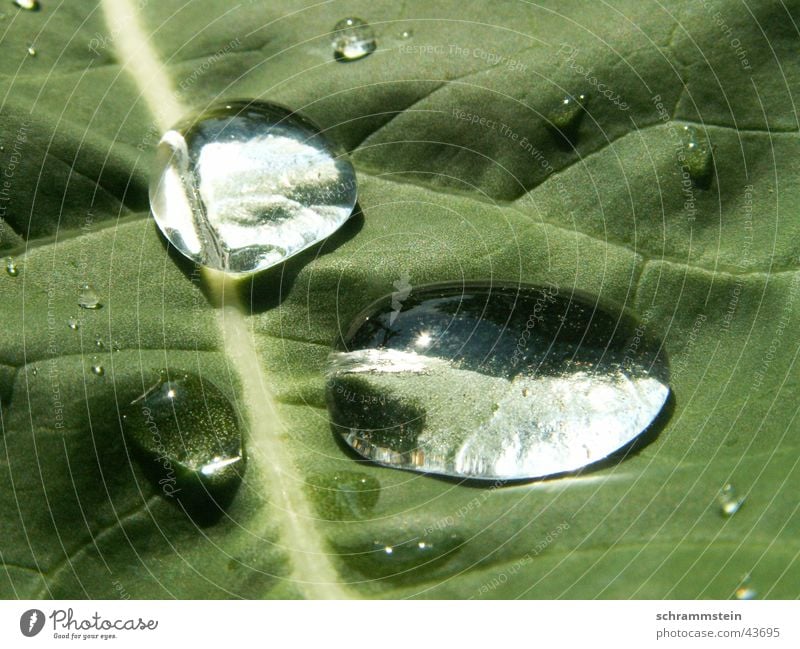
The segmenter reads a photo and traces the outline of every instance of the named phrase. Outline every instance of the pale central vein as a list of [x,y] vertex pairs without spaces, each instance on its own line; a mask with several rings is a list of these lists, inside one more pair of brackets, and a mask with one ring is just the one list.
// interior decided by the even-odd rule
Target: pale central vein
[[[292,563],[292,579],[304,596],[311,598],[343,599],[350,596],[339,580],[314,523],[313,510],[302,489],[296,487],[298,481],[289,479],[297,470],[283,439],[283,428],[267,377],[259,361],[254,339],[241,304],[229,303],[220,312],[220,325],[226,353],[241,382],[243,399],[248,420],[250,459],[259,465],[257,469],[271,502],[274,515],[278,517],[284,545]],[[175,93],[166,70],[152,47],[131,0],[103,0],[104,13],[121,65],[134,79],[157,124],[162,131],[168,129],[186,113]],[[206,273],[203,281],[224,282],[218,273]],[[224,291],[223,286],[217,286],[228,296],[236,296],[238,291]]]

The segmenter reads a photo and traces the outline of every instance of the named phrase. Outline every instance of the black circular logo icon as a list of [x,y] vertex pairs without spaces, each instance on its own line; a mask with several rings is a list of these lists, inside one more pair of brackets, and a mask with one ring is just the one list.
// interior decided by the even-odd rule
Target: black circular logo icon
[[27,637],[32,637],[38,634],[43,628],[45,621],[44,613],[40,610],[36,609],[31,609],[24,612],[20,618],[20,629],[23,635]]

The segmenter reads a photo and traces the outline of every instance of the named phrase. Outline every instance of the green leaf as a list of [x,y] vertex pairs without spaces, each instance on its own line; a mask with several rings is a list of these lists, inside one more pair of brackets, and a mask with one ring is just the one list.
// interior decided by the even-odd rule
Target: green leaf
[[[3,32],[0,184],[0,249],[20,266],[18,276],[0,275],[0,395],[3,451],[0,456],[0,595],[23,598],[410,597],[731,598],[746,574],[759,597],[798,597],[800,533],[796,488],[800,474],[797,404],[800,315],[798,122],[792,90],[800,80],[795,8],[776,3],[563,3],[334,3],[197,1],[183,5],[106,0],[95,7],[52,0],[38,13],[7,9]],[[404,273],[413,286],[460,278],[556,283],[632,308],[663,341],[672,367],[673,407],[654,440],[627,458],[578,476],[494,488],[382,468],[358,460],[335,439],[326,418],[324,366],[331,342],[369,302],[389,292]],[[239,96],[261,98],[303,111],[350,151],[358,172],[360,213],[322,246],[233,290],[247,308],[218,307],[220,282],[186,264],[166,246],[147,212],[147,181],[154,143],[178,113]],[[165,368],[195,372],[228,395],[245,427],[249,467],[234,501],[213,524],[196,521],[146,477],[121,432],[119,412]],[[334,62],[328,34],[345,12],[368,20],[377,32],[379,51],[355,63]],[[710,141],[710,183],[698,183],[680,166],[685,124]],[[738,514],[724,518],[716,498],[728,481],[747,499]],[[93,284],[104,306],[94,311],[78,309],[78,290],[85,281]],[[566,120],[556,111],[565,96],[587,95],[582,116]]]

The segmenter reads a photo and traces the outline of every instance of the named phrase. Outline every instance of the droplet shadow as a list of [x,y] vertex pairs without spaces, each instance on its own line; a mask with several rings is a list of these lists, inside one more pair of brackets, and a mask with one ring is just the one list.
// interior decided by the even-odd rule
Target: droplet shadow
[[225,282],[224,295],[220,295],[219,286],[212,286],[200,279],[202,266],[190,260],[173,247],[159,231],[159,238],[171,259],[186,277],[198,286],[212,306],[219,307],[225,304],[237,304],[245,307],[248,314],[257,314],[278,306],[290,291],[303,268],[320,256],[331,253],[358,234],[364,225],[364,216],[360,206],[357,202],[351,216],[338,230],[325,239],[277,265],[236,281]]

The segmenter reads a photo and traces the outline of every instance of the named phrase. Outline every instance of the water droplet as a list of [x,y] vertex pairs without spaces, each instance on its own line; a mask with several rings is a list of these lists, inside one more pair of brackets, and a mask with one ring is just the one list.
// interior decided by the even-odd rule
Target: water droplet
[[95,341],[95,347],[98,349],[103,349],[105,348],[105,344],[103,340],[102,339],[98,337]]
[[378,480],[364,473],[343,471],[330,474],[315,476],[310,479],[309,483],[320,506],[322,516],[330,520],[361,520],[369,516],[376,504],[380,493],[380,484]]
[[749,574],[746,574],[743,578],[735,592],[736,599],[741,600],[751,600],[757,598],[757,591],[751,586],[751,578]]
[[68,326],[71,330],[76,331],[80,328],[80,321],[74,317],[70,317],[67,322]]
[[31,372],[34,377],[38,375],[38,368],[34,366],[31,371]]
[[376,50],[376,42],[373,30],[369,24],[357,17],[349,17],[340,21],[334,26],[333,35],[333,46],[335,58],[341,61],[353,61],[363,58]]
[[150,188],[151,209],[159,228],[174,247],[194,262],[233,273],[255,272],[275,265],[331,235],[349,218],[356,201],[356,177],[352,165],[310,121],[279,106],[255,101],[219,105],[173,128],[162,137],[157,154],[157,170]]
[[401,39],[406,40],[411,39],[413,36],[413,30],[409,29],[408,29],[401,31],[399,35]]
[[729,483],[724,486],[719,495],[720,509],[721,512],[724,517],[730,517],[737,513],[742,506],[745,500],[745,497],[739,497],[733,485]]
[[104,367],[100,363],[99,359],[96,356],[92,358],[91,372],[97,376],[104,376],[105,372]]
[[40,4],[38,0],[12,0],[14,5],[15,5],[19,8],[32,11],[38,11],[40,8]]
[[517,479],[538,477],[576,470],[604,458],[631,442],[652,424],[669,398],[667,362],[659,354],[660,344],[630,313],[600,307],[594,298],[576,296],[571,289],[563,297],[555,286],[543,287],[476,283],[416,287],[397,313],[388,294],[359,315],[330,358],[326,393],[333,428],[361,455],[383,465],[454,476],[487,479]]
[[582,120],[588,100],[588,94],[579,94],[576,96],[565,96],[552,111],[548,114],[548,127],[552,130],[570,139],[574,136]]
[[81,308],[86,309],[95,310],[102,307],[99,297],[93,287],[89,284],[83,284],[80,289],[78,304]]
[[450,559],[460,548],[464,542],[462,538],[445,530],[420,537],[412,538],[398,542],[378,540],[366,543],[358,543],[350,545],[337,545],[336,549],[344,560],[353,568],[370,579],[383,578],[395,581],[411,581],[429,578],[432,572]]
[[117,341],[113,341],[112,346],[112,351],[117,352],[121,351],[121,344]]
[[143,456],[145,469],[166,496],[175,496],[196,516],[219,514],[221,509],[233,496],[241,481],[245,466],[245,459],[238,417],[231,403],[221,390],[210,381],[189,373],[181,373],[179,378],[170,378],[164,371],[157,382],[136,399],[124,410],[122,419],[125,433],[139,453]]
[[32,57],[34,57],[37,55],[37,51],[33,45],[29,45],[27,49],[27,54]]
[[706,190],[710,185],[714,174],[713,155],[713,148],[706,136],[693,126],[685,125],[682,132],[683,146],[679,157],[682,165],[695,185]]
[[18,276],[19,272],[19,268],[13,258],[9,257],[5,259],[6,265],[6,271],[9,276],[14,277]]

